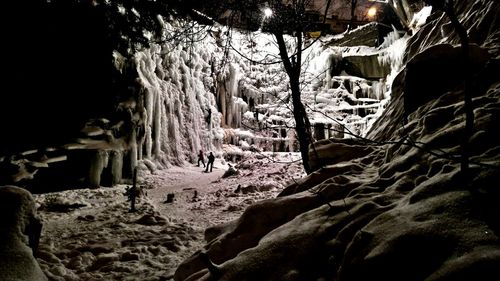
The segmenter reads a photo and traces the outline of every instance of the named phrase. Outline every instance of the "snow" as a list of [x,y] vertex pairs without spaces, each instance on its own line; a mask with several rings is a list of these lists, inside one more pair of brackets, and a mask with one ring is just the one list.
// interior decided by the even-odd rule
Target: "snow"
[[432,10],[432,6],[424,6],[420,11],[414,14],[412,19],[410,22],[410,27],[414,33],[415,32],[418,31],[419,28],[426,23],[427,17],[431,14]]
[[[46,275],[53,280],[169,280],[180,263],[202,247],[205,229],[238,218],[247,206],[257,201],[275,197],[283,188],[285,184],[303,176],[299,153],[263,153],[259,154],[247,154],[241,162],[231,165],[239,172],[233,176],[222,178],[230,163],[220,158],[216,158],[213,173],[205,173],[203,168],[187,163],[182,167],[172,167],[168,169],[156,170],[152,173],[145,166],[139,170],[139,184],[143,189],[144,194],[136,204],[137,212],[129,212],[130,204],[124,194],[126,184],[110,188],[71,190],[34,196],[43,225],[38,257],[40,265]],[[164,203],[168,193],[175,194],[173,203]]]

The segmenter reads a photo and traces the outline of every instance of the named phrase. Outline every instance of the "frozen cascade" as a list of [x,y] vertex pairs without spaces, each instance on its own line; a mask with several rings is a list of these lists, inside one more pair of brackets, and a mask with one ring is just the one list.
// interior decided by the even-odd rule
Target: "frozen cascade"
[[[359,46],[355,47],[342,47],[330,46],[325,48],[322,44],[314,44],[305,56],[310,60],[304,62],[308,68],[304,70],[305,81],[309,81],[304,90],[304,95],[307,100],[306,104],[313,105],[311,112],[311,123],[315,124],[315,130],[320,138],[329,136],[346,137],[363,136],[377,118],[381,115],[390,96],[390,87],[394,78],[401,69],[404,51],[409,37],[408,35],[401,36],[400,31],[394,30],[385,37],[383,43],[378,47]],[[357,77],[346,73],[344,59],[349,57],[349,63],[365,68],[360,72],[368,75],[378,75],[384,72],[388,74],[379,78]],[[325,133],[321,132],[324,127]]]
[[[259,32],[242,33],[236,30],[229,31],[219,26],[204,27],[191,22],[176,21],[171,18],[166,22],[159,15],[157,19],[162,26],[161,33],[142,30],[141,34],[149,41],[146,47],[130,38],[122,37],[123,41],[112,53],[117,74],[113,100],[119,102],[117,113],[110,113],[110,124],[104,123],[96,126],[99,130],[91,131],[82,139],[64,146],[68,149],[87,149],[91,169],[84,168],[86,176],[85,182],[97,186],[104,180],[113,184],[119,182],[122,176],[129,177],[134,168],[141,164],[141,160],[149,160],[159,167],[195,161],[198,150],[213,151],[219,156],[226,151],[229,144],[244,150],[260,149],[264,150],[297,151],[288,78],[279,60],[278,48],[272,35]],[[364,134],[383,111],[391,94],[390,87],[394,78],[399,73],[409,36],[393,31],[378,48],[365,46],[335,47],[327,35],[316,41],[305,40],[301,81],[302,98],[310,119],[315,139],[335,137],[353,137]],[[349,57],[351,65],[358,66],[368,61],[365,71],[376,76],[365,75],[353,76],[354,71],[345,69],[344,64]],[[420,13],[415,13],[415,28],[420,27],[430,12],[427,8]],[[204,34],[199,38],[189,38],[177,35],[187,27],[194,34]],[[290,53],[296,50],[293,38],[285,37]],[[380,66],[389,66],[390,74],[381,76]],[[122,15],[130,12],[124,7],[119,9]],[[132,103],[120,109],[123,103]],[[75,179],[81,181],[80,175],[75,175]],[[228,46],[228,34],[231,41]]]
[[123,155],[122,151],[111,151],[109,156],[111,174],[111,185],[119,184],[122,178],[123,164]]
[[[253,145],[265,150],[276,150],[295,151],[297,147],[293,125],[288,79],[281,64],[264,65],[250,62],[230,49],[226,58],[223,54],[225,30],[222,26],[221,31],[215,32],[216,36],[207,36],[201,44],[178,43],[151,44],[150,48],[136,54],[135,58],[140,81],[144,88],[144,104],[145,120],[144,136],[137,136],[137,159],[152,158],[164,163],[178,164],[195,159],[197,150],[233,151],[228,153],[241,153],[241,149],[248,150]],[[326,47],[320,40],[303,52],[303,84],[302,97],[310,116],[316,138],[347,137],[364,134],[372,123],[381,113],[390,95],[389,86],[399,70],[407,37],[402,37],[395,31],[386,37],[381,47]],[[246,34],[232,31],[232,46],[256,61],[272,61],[279,57],[271,35],[262,33]],[[390,76],[372,79],[350,76],[342,70],[344,56],[373,56],[382,65],[390,66]],[[164,23],[166,32],[174,29],[177,23]],[[241,148],[235,149],[223,148],[224,143]],[[288,44],[293,47],[292,40],[287,40]]]
[[[134,168],[148,161],[155,164],[148,166],[161,168],[172,164],[181,165],[186,161],[195,162],[198,150],[214,151],[218,157],[240,154],[246,150],[298,151],[295,133],[288,77],[279,60],[279,52],[273,35],[258,32],[244,33],[234,30],[230,33],[223,27],[218,26],[206,27],[187,22],[173,20],[166,22],[158,15],[158,20],[162,26],[162,35],[143,30],[150,41],[147,47],[113,50],[114,66],[123,76],[118,92],[123,91],[123,96],[118,97],[117,114],[110,125],[104,124],[96,125],[99,130],[90,132],[81,142],[67,145],[69,149],[89,149],[90,169],[85,171],[87,183],[97,186],[104,182],[112,184],[120,182],[121,176],[130,177]],[[389,87],[400,66],[407,39],[394,31],[379,48],[359,46],[353,47],[337,47],[330,45],[328,36],[314,42],[306,40],[305,44],[313,44],[303,52],[301,84],[302,99],[308,113],[315,139],[362,135],[382,111],[390,94]],[[356,77],[348,74],[343,67],[345,57],[356,57],[363,61],[364,57],[378,57],[379,64],[390,65],[392,70],[388,77]],[[191,39],[176,35],[187,26],[202,35],[194,44]],[[296,50],[293,38],[284,36],[290,51]],[[231,49],[227,45],[227,34],[231,34]],[[375,64],[370,71],[375,72]]]
[[241,76],[239,66],[235,63],[230,63],[228,67],[218,75],[218,82],[217,95],[221,110],[221,112],[224,117],[224,121],[223,126],[233,127],[238,128],[241,124],[241,116],[243,109],[246,109],[246,103],[240,98],[239,83]]
[[89,181],[90,185],[94,187],[100,187],[102,169],[103,170],[108,164],[108,153],[105,151],[95,151],[95,152],[91,160],[94,164],[90,166],[89,173]]
[[152,43],[150,47],[135,54],[135,59],[139,81],[144,88],[143,98],[145,115],[144,126],[144,144],[137,149],[143,153],[137,153],[137,157],[155,159],[166,164],[180,164],[184,161],[195,159],[196,154],[200,149],[213,150],[219,145],[220,134],[217,130],[219,123],[214,121],[220,119],[219,114],[215,108],[215,100],[213,94],[209,92],[205,84],[207,77],[211,76],[209,64],[210,56],[206,46],[185,46],[185,44],[176,44],[172,42],[161,45]]
[[[155,163],[147,166],[160,168],[172,165],[181,165],[186,161],[195,162],[198,150],[211,151],[228,159],[236,159],[248,150],[279,151],[299,151],[295,133],[288,77],[280,63],[262,64],[249,62],[231,49],[224,57],[224,28],[218,27],[223,31],[213,32],[195,45],[190,42],[166,40],[161,43],[150,43],[149,47],[136,52],[129,60],[116,50],[112,52],[117,70],[126,76],[137,75],[136,84],[130,87],[132,96],[119,104],[118,108],[126,115],[124,129],[129,133],[124,140],[118,140],[116,146],[109,148],[97,148],[87,173],[89,183],[94,186],[120,183],[122,175],[129,178],[134,168],[146,163]],[[382,111],[389,96],[388,86],[391,78],[369,79],[349,75],[342,70],[342,61],[345,55],[378,54],[382,63],[390,64],[392,68],[391,76],[396,73],[402,60],[402,54],[407,38],[400,38],[395,33],[379,49],[359,47],[333,47],[318,41],[303,52],[302,99],[308,112],[315,138],[319,139],[335,137],[340,138],[362,135]],[[273,62],[279,57],[273,38],[270,34],[256,34],[251,36],[234,31],[232,38],[234,47],[256,61]],[[179,22],[164,23],[165,34],[181,27]],[[205,28],[200,25],[192,28]],[[294,40],[287,39],[289,44]]]
[[[388,89],[392,83],[394,79],[401,69],[403,61],[403,57],[406,49],[407,43],[410,37],[407,35],[401,36],[398,31],[394,30],[394,31],[388,34],[384,39],[384,43],[379,47],[384,51],[380,53],[378,58],[381,63],[385,65],[389,65],[391,70],[390,74],[386,77],[386,85]],[[389,98],[385,96],[384,98]]]
[[123,152],[115,150],[93,150],[92,154],[90,158],[90,162],[88,173],[88,182],[90,186],[94,187],[98,187],[102,185],[108,186],[112,186],[116,184],[119,184],[122,178],[123,168]]

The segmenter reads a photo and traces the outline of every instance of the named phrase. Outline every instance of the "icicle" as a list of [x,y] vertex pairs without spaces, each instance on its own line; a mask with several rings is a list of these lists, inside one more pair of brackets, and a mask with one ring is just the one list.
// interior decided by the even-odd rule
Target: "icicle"
[[384,97],[384,93],[385,87],[384,89],[385,83],[384,79],[380,79],[379,81],[373,81],[371,87],[371,93],[373,94],[369,95],[378,100],[382,100]]
[[111,182],[112,186],[120,183],[122,179],[123,163],[123,155],[122,151],[111,151],[110,156],[111,167],[111,171],[112,177]]
[[400,37],[398,30],[394,30],[385,37],[383,44],[378,48],[383,48],[384,51],[380,53],[378,58],[379,62],[383,65],[391,65],[391,73],[387,76],[386,81],[387,85],[391,85],[393,80],[399,72],[401,68],[403,57],[406,49],[409,36]]
[[287,138],[288,140],[286,144],[286,147],[287,145],[289,151],[293,151],[291,152],[297,151],[297,142],[296,135],[294,130],[288,130],[287,134]]
[[137,168],[138,164],[138,152],[137,139],[136,130],[133,130],[132,133],[130,143],[130,160],[128,173],[132,174],[136,166]]
[[101,176],[103,169],[107,167],[108,163],[108,155],[106,151],[102,151],[96,150],[93,154],[91,160],[89,171],[89,182],[90,186],[95,187],[100,187],[101,180]]
[[154,98],[153,124],[151,125],[153,126],[152,131],[154,137],[152,140],[153,150],[153,154],[156,158],[160,156],[161,136],[161,99],[160,94],[156,91]]

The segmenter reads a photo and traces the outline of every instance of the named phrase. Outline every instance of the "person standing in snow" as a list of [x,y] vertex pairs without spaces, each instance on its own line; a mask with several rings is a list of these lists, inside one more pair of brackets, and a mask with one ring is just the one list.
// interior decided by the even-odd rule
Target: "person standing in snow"
[[205,168],[205,164],[203,152],[204,151],[200,150],[198,156],[198,160],[197,165],[199,168],[200,164],[200,160],[201,162],[202,163],[204,168]]
[[210,168],[210,172],[212,172],[213,165],[215,158],[212,152],[211,151],[208,157],[208,161],[205,172],[208,172],[209,166]]

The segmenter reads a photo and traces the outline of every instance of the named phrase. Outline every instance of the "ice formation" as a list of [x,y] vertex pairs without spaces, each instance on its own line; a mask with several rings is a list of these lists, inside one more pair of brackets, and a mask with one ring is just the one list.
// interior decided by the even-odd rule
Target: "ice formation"
[[[265,150],[291,151],[296,149],[288,79],[279,61],[278,49],[272,35],[260,32],[251,33],[233,30],[218,26],[209,28],[190,23],[190,32],[202,37],[193,39],[199,43],[194,45],[190,40],[166,40],[189,23],[169,22],[163,21],[163,42],[154,44],[134,55],[141,84],[144,88],[145,135],[138,142],[136,159],[151,158],[161,162],[178,164],[185,160],[194,160],[198,149],[218,151],[229,157],[235,150],[223,152],[222,144],[241,146],[245,151],[253,144]],[[329,38],[311,43],[303,52],[302,96],[314,128],[316,139],[332,137],[353,137],[363,135],[371,123],[381,112],[390,92],[388,86],[399,67],[406,40],[395,31],[386,37],[385,42],[379,47],[336,47],[327,45]],[[374,79],[348,75],[340,68],[343,59],[354,56],[366,62],[373,61],[370,72],[379,73],[381,67],[392,69],[389,76]],[[293,40],[288,39],[289,48],[294,50]],[[115,55],[116,65],[120,65],[120,56]]]
[[[114,67],[126,86],[119,89],[114,120],[98,118],[89,121],[81,131],[83,136],[64,146],[62,154],[68,154],[68,161],[81,162],[77,155],[80,151],[89,150],[87,157],[90,167],[86,167],[85,181],[92,186],[102,185],[104,177],[112,185],[120,182],[120,177],[129,178],[133,170],[145,160],[153,161],[158,168],[195,161],[198,150],[215,152],[217,156],[231,159],[253,149],[264,151],[299,151],[295,133],[288,77],[280,61],[279,51],[273,36],[267,33],[243,31],[216,25],[206,26],[190,21],[176,19],[155,15],[156,31],[144,24],[130,27],[132,35],[125,32],[120,33],[120,44],[111,52]],[[390,96],[390,84],[399,70],[407,38],[394,30],[378,47],[358,46],[336,46],[334,40],[349,35],[326,36],[318,40],[306,39],[303,46],[301,83],[302,99],[311,122],[314,140],[319,140],[332,137],[351,138],[363,136],[384,109]],[[121,21],[139,21],[151,16],[137,7],[107,2]],[[373,23],[350,31],[354,33],[376,28]],[[293,38],[285,37],[290,51],[297,50]],[[140,40],[149,42],[141,46]],[[79,181],[83,176],[77,175]]]

